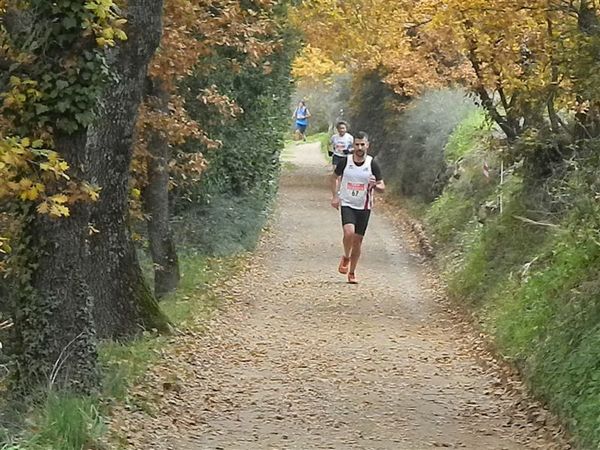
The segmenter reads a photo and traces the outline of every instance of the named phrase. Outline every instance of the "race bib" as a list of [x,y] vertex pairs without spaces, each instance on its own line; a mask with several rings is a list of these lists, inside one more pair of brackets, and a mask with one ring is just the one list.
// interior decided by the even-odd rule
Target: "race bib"
[[366,184],[362,183],[356,183],[348,182],[346,186],[346,189],[350,192],[351,196],[356,197],[366,190]]

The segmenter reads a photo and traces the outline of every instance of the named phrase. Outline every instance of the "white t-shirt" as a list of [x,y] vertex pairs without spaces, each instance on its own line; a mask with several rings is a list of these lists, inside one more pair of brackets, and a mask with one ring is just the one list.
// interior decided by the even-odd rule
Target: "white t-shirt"
[[331,137],[331,142],[334,154],[338,156],[343,156],[347,155],[347,152],[353,143],[353,136],[346,132],[343,136],[336,134]]

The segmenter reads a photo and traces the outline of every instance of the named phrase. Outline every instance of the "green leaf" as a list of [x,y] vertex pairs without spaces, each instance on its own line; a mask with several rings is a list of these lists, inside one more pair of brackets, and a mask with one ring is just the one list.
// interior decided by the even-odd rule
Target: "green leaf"
[[49,111],[49,107],[47,105],[37,103],[39,104],[35,104],[35,108],[37,116],[38,115],[40,115],[48,111]]
[[77,23],[76,19],[72,16],[67,16],[61,21],[66,30],[72,29],[77,27]]
[[60,79],[56,81],[56,85],[58,89],[64,89],[68,87],[69,86],[69,82],[65,80]]

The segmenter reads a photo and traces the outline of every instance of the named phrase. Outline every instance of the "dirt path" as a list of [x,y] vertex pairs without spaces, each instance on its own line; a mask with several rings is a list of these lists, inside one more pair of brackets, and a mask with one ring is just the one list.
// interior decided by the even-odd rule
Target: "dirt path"
[[336,273],[341,243],[338,213],[329,207],[325,179],[328,169],[316,143],[298,146],[287,159],[292,166],[283,177],[277,214],[248,274],[227,283],[222,292],[234,300],[205,335],[184,334],[174,345],[176,350],[150,376],[144,389],[159,390],[159,408],[150,415],[140,411],[129,411],[116,426],[129,430],[130,448],[149,449],[425,449],[443,447],[479,450],[495,449],[564,448],[541,437],[545,429],[530,424],[511,396],[502,396],[498,377],[481,367],[468,348],[468,339],[459,333],[449,314],[437,303],[416,257],[410,255],[393,223],[380,215],[374,215],[365,239],[365,249],[358,272],[362,284],[346,285],[344,277]]

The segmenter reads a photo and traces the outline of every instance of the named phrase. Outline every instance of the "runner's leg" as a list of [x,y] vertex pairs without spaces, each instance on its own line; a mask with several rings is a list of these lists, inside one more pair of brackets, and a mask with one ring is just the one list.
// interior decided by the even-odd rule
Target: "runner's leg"
[[351,255],[349,273],[354,275],[361,253],[362,244],[366,231],[370,216],[370,210],[361,210],[359,211],[355,211],[356,222],[355,227],[355,232],[352,240],[351,249]]
[[361,248],[363,240],[363,236],[355,233],[352,240],[351,247],[350,266],[349,273],[354,274],[357,266],[357,264],[361,254]]
[[351,253],[355,236],[355,225],[351,223],[343,225],[343,240],[344,254],[348,259],[351,255]]
[[351,208],[343,206],[340,208],[343,230],[343,244],[344,254],[341,259],[338,271],[343,274],[347,274],[350,261],[350,256],[352,248],[352,244],[355,233],[355,228],[356,216]]

